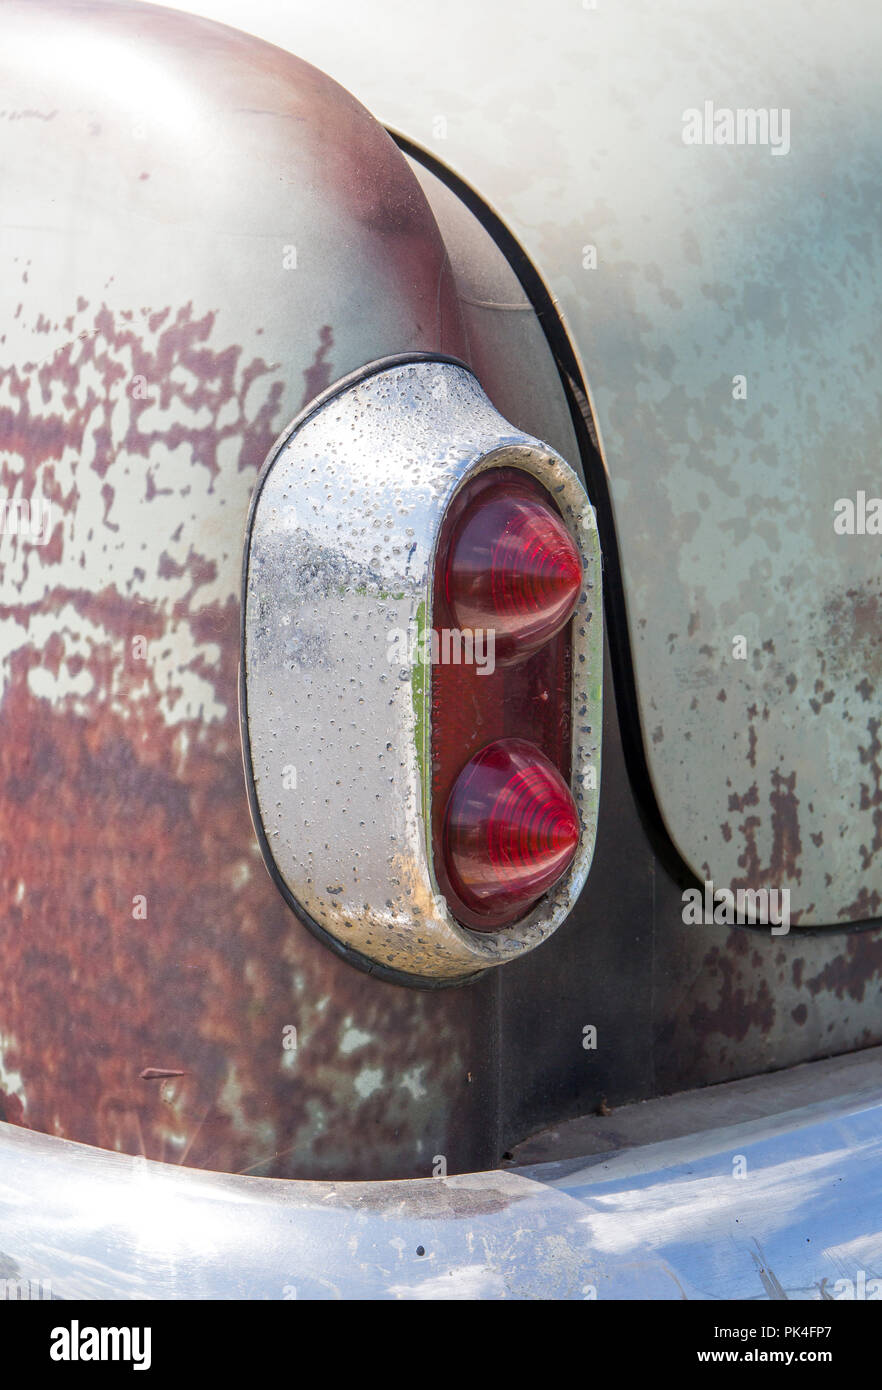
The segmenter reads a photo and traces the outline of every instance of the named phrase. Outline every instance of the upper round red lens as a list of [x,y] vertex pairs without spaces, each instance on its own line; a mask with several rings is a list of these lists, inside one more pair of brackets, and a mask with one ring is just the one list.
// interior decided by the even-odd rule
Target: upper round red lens
[[453,888],[470,911],[487,919],[485,931],[517,920],[563,875],[576,851],[580,833],[579,815],[568,786],[554,766],[535,745],[523,739],[503,738],[488,745],[467,762],[453,787],[447,806],[444,832],[445,864]]
[[582,584],[582,571],[579,553],[560,516],[528,487],[513,483],[500,493],[481,493],[460,519],[448,551],[444,593],[461,629],[482,629],[494,632],[496,661],[505,662],[530,656],[564,626],[573,612]]

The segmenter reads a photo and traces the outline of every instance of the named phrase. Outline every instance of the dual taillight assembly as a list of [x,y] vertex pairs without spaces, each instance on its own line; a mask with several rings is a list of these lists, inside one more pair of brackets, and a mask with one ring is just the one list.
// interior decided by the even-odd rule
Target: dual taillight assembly
[[340,956],[376,977],[427,988],[453,984],[509,962],[542,945],[571,914],[589,872],[597,828],[603,669],[601,563],[595,516],[580,478],[558,452],[500,416],[468,366],[420,354],[372,363],[319,398],[274,447],[255,489],[246,533],[240,697],[244,766],[258,844],[273,880],[301,922]]
[[572,734],[572,618],[582,592],[583,574],[579,551],[549,493],[533,475],[517,468],[495,467],[476,474],[456,495],[445,516],[436,553],[433,601],[433,657],[431,691],[432,842],[435,874],[453,917],[475,932],[496,932],[522,919],[569,868],[578,848],[581,830],[579,812],[570,789]]

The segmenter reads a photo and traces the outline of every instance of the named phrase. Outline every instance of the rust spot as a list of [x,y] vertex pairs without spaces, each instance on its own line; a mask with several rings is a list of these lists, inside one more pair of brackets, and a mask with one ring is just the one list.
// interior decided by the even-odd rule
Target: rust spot
[[[481,1116],[492,1102],[489,1083],[468,1084],[471,1038],[486,1035],[491,1003],[480,989],[423,995],[366,980],[312,939],[292,917],[263,868],[247,808],[237,718],[241,536],[248,497],[234,479],[254,479],[284,419],[278,413],[287,387],[277,368],[237,345],[217,344],[215,315],[188,304],[123,312],[79,301],[70,341],[50,358],[0,366],[6,404],[0,411],[0,487],[49,496],[61,517],[55,550],[4,537],[1,617],[17,634],[6,659],[0,718],[0,1030],[4,1071],[21,1075],[23,1096],[0,1096],[5,1120],[108,1148],[198,1166],[290,1176],[424,1176],[436,1152],[446,1153],[450,1171],[493,1161]],[[65,560],[90,466],[104,500],[78,534],[85,559],[82,584],[51,582],[57,562]],[[154,561],[132,559],[131,580],[108,581],[103,549],[108,543],[140,556],[145,528],[151,528]],[[144,477],[169,454],[181,459],[166,488],[149,488],[132,507],[133,461],[144,460]],[[195,517],[191,491],[199,478],[208,500]],[[162,1056],[187,1059],[187,1071],[152,1065]],[[286,1054],[282,1033],[295,1025],[299,1050]],[[134,637],[146,638],[150,659],[133,657]],[[46,581],[32,594],[26,581],[40,566]],[[147,400],[130,389],[133,374],[145,377]],[[225,506],[233,512],[232,542],[224,538]],[[144,918],[132,909],[136,896],[147,904]],[[348,1028],[360,1045],[343,1047]]]
[[311,401],[330,385],[332,367],[329,357],[330,350],[333,345],[333,333],[330,325],[324,325],[320,331],[319,345],[311,364],[304,372],[305,388],[300,408],[305,408]]
[[868,721],[867,728],[870,738],[868,745],[859,747],[860,763],[868,769],[872,780],[872,786],[862,780],[860,788],[861,793],[860,806],[862,811],[872,810],[872,819],[874,830],[874,836],[870,847],[861,845],[862,868],[865,872],[869,868],[876,854],[882,847],[882,766],[879,755],[882,750],[882,743],[879,738],[879,732],[882,722],[879,718],[871,717]]
[[866,991],[872,987],[876,995],[882,994],[882,938],[864,931],[853,933],[846,937],[843,949],[816,974],[806,980],[806,987],[813,998],[822,993],[830,993],[840,1000],[849,997],[857,1001],[863,1000]]
[[[732,888],[776,887],[792,879],[798,881],[801,876],[799,861],[802,849],[799,826],[799,800],[796,794],[796,771],[784,775],[777,768],[772,772],[770,796],[772,844],[768,865],[761,865],[756,833],[762,824],[760,815],[747,815],[738,828],[744,837],[744,848],[737,861],[745,873],[732,881]],[[729,799],[730,810],[742,810],[747,806],[758,806],[759,796],[755,782],[741,798],[732,793]]]
[[703,1038],[710,1034],[718,1034],[735,1041],[742,1041],[752,1027],[763,1033],[769,1032],[775,1022],[776,1012],[775,1003],[766,980],[762,980],[756,989],[754,980],[746,984],[740,980],[737,968],[729,953],[740,951],[742,932],[728,932],[724,947],[713,947],[704,958],[701,969],[718,978],[716,1006],[712,1007],[703,1001],[696,1004],[689,1014],[689,1022],[697,1037]]
[[865,681],[869,678],[875,685],[882,676],[882,645],[879,641],[879,634],[882,629],[882,599],[877,586],[866,584],[832,595],[824,606],[826,629],[824,648],[829,657],[832,670],[837,676],[858,675]]

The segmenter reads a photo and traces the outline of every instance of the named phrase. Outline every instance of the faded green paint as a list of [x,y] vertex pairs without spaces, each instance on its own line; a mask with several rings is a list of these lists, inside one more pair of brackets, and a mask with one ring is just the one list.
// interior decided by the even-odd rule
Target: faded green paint
[[[581,356],[609,482],[621,559],[643,744],[655,796],[673,842],[697,875],[721,885],[789,888],[794,922],[816,926],[871,918],[882,912],[882,559],[879,536],[834,534],[834,503],[879,495],[880,377],[882,370],[882,11],[859,0],[830,5],[760,0],[683,0],[674,7],[645,0],[587,8],[573,0],[523,8],[513,28],[502,5],[450,0],[442,27],[418,22],[409,8],[344,0],[304,23],[265,0],[248,8],[248,27],[303,54],[347,85],[381,118],[455,169],[499,212],[542,274]],[[719,109],[787,109],[790,148],[685,144],[683,113],[709,100]],[[204,9],[237,22],[239,0],[204,0]],[[413,81],[390,80],[389,52]],[[732,653],[738,635],[748,638],[747,660]],[[733,393],[740,375],[747,376],[746,400]]]

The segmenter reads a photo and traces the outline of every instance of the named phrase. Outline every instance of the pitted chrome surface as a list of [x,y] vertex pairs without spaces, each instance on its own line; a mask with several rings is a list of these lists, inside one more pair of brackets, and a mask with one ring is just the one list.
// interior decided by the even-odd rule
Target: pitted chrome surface
[[[331,398],[284,441],[265,474],[252,516],[246,590],[245,661],[248,742],[260,819],[275,866],[299,907],[337,940],[383,966],[422,977],[455,977],[511,959],[540,944],[565,919],[587,875],[594,844],[599,783],[602,639],[599,556],[593,512],[573,471],[553,450],[510,426],[491,406],[471,372],[447,362],[401,364],[369,377]],[[431,626],[432,557],[446,507],[461,485],[485,468],[518,466],[536,475],[551,490],[582,552],[585,580],[573,624],[573,786],[584,833],[570,872],[521,923],[492,935],[475,934],[455,923],[434,883],[431,867],[428,760],[430,675],[417,660],[402,667],[394,634],[418,633]]]

